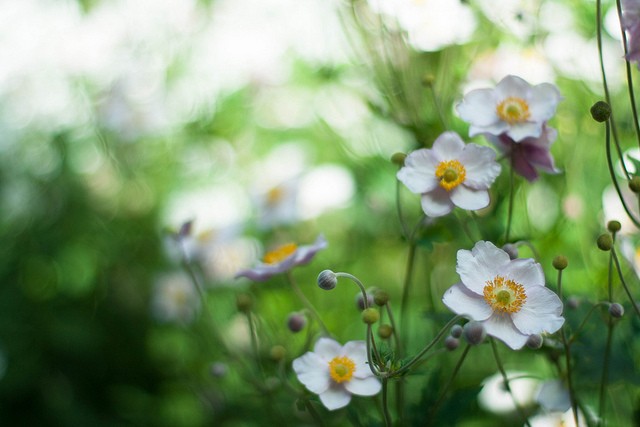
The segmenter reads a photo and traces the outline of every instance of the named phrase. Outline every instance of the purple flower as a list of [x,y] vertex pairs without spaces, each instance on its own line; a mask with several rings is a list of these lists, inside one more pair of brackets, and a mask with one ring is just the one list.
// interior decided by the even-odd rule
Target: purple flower
[[297,266],[309,263],[313,258],[317,252],[327,247],[327,243],[323,235],[319,235],[313,244],[299,247],[291,242],[280,246],[266,253],[261,264],[253,268],[240,271],[235,276],[236,278],[245,277],[251,280],[260,282],[265,281],[273,276],[287,271]]
[[626,58],[629,61],[635,61],[640,63],[640,0],[622,0],[622,26],[627,31],[628,51]]
[[498,136],[490,134],[485,134],[485,137],[495,145],[499,151],[507,157],[511,159],[514,171],[529,181],[534,181],[539,177],[538,169],[551,174],[556,174],[561,171],[555,167],[554,159],[550,152],[550,148],[557,136],[557,131],[549,126],[544,125],[542,134],[538,137],[529,137],[525,138],[519,142],[515,141],[505,133]]

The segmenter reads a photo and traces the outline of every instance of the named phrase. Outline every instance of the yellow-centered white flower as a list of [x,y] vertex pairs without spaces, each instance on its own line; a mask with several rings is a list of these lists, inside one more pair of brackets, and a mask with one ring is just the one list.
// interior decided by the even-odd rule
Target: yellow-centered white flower
[[367,358],[366,345],[364,341],[351,341],[342,346],[335,340],[328,338],[320,338],[315,344],[313,352],[308,352],[293,361],[293,369],[301,383],[309,390],[318,395],[324,406],[330,410],[342,408],[350,402],[352,394],[364,396],[371,396],[377,394],[381,389],[381,384],[367,365]]
[[507,253],[489,242],[481,241],[476,243],[472,250],[459,250],[457,256],[457,271],[462,280],[446,291],[443,297],[444,304],[457,314],[465,315],[473,320],[482,322],[487,334],[499,339],[513,349],[520,349],[525,345],[530,335],[556,332],[565,323],[562,314],[562,303],[556,294],[545,287],[545,280],[541,266],[532,259],[511,259]]

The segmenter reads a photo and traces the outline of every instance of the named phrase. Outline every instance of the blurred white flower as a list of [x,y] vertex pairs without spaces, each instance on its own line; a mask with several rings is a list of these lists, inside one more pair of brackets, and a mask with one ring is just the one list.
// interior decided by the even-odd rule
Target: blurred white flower
[[539,381],[525,376],[529,375],[525,372],[511,371],[506,372],[510,387],[513,393],[508,393],[501,373],[498,373],[482,381],[483,386],[478,396],[479,405],[484,409],[490,412],[500,414],[505,414],[513,412],[517,409],[516,402],[518,406],[523,407],[531,405],[534,401],[536,391],[539,386]]
[[570,396],[568,390],[561,380],[549,380],[542,383],[536,395],[536,400],[545,411],[550,412],[564,412],[570,409],[571,405]]
[[[604,217],[604,224],[605,228],[609,221],[616,220],[621,223],[621,228],[618,234],[619,236],[636,234],[640,231],[627,214],[615,188],[612,184],[605,188],[602,197],[602,201]],[[638,207],[638,197],[629,189],[627,185],[621,184],[620,189],[626,205],[634,216],[640,219]]]
[[186,273],[171,273],[164,276],[160,277],[154,285],[151,306],[154,317],[162,322],[173,322],[187,324],[193,321],[199,309],[200,301],[197,291]]
[[588,425],[583,415],[579,410],[578,415],[578,426],[576,425],[572,409],[565,412],[555,412],[535,415],[528,420],[531,427],[587,427]]

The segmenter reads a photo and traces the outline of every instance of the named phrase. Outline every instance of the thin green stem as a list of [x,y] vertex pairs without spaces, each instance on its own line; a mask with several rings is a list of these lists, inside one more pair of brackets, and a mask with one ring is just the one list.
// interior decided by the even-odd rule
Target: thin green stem
[[392,421],[388,406],[388,378],[385,377],[381,379],[382,385],[382,405],[384,417],[385,425],[387,427],[392,427]]
[[514,177],[513,156],[511,156],[510,159],[509,187],[509,196],[508,213],[506,230],[505,235],[505,243],[509,243],[513,212],[514,198],[515,192],[514,187],[515,181]]
[[303,401],[306,409],[307,411],[311,416],[314,421],[318,426],[323,427],[324,425],[322,419],[311,403],[308,399],[304,399]]
[[494,356],[498,369],[502,376],[503,380],[504,386],[507,391],[511,396],[515,407],[518,412],[522,418],[526,426],[531,427],[529,422],[523,409],[518,402],[515,397],[509,383],[509,380],[503,365],[499,356],[499,353],[494,339],[490,338],[489,340],[491,344]]
[[293,277],[290,271],[287,271],[286,274],[287,279],[293,290],[305,307],[309,311],[320,326],[325,336],[331,336],[331,335],[328,329],[318,313],[299,287]]
[[365,287],[359,279],[353,275],[349,273],[343,272],[336,272],[338,273],[334,273],[337,279],[339,277],[344,277],[349,279],[355,283],[359,288],[362,294],[364,302],[363,301],[364,307],[365,309],[369,308],[368,296],[367,295]]
[[634,310],[639,317],[640,315],[640,310],[638,306],[634,300],[626,283],[624,279],[619,261],[614,247],[612,247],[611,251],[621,283],[625,291]]
[[625,63],[627,83],[630,105],[631,105],[633,122],[639,146],[640,146],[640,126],[638,116],[636,103],[633,86],[633,81],[630,62],[626,57],[628,53],[628,42],[626,33],[623,27],[621,4],[620,0],[616,0],[616,4],[617,14],[619,19],[622,39],[625,56]]
[[590,317],[595,310],[595,309],[604,305],[608,305],[610,303],[606,302],[598,302],[591,307],[587,313],[585,317],[578,327],[572,334],[569,338],[568,343],[570,345],[576,340],[579,333],[583,328]]
[[603,366],[599,390],[598,421],[598,425],[604,425],[604,418],[606,406],[605,403],[605,391],[608,381],[609,363],[612,346],[613,327],[614,327],[613,321],[609,318],[608,320],[607,337],[603,362]]
[[401,183],[399,179],[396,179],[396,209],[398,217],[402,230],[403,235],[405,239],[409,239],[409,232],[406,224],[403,217],[401,197]]
[[381,372],[377,369],[377,366],[373,363],[371,347],[372,339],[372,329],[370,324],[367,324],[366,341],[367,361],[370,369],[373,374],[379,377]]
[[403,336],[406,341],[408,334],[408,303],[413,271],[414,267],[417,244],[413,239],[413,233],[412,233],[406,267],[401,300],[401,325],[404,331]]
[[[573,384],[572,374],[571,353],[571,348],[570,343],[566,337],[565,332],[566,322],[560,330],[561,340],[565,350],[565,356],[567,375],[567,382],[571,405],[572,410],[576,426],[578,425],[578,410],[577,401]],[[558,270],[557,282],[558,292],[558,297],[562,300],[562,270]]]
[[250,311],[245,312],[249,328],[250,338],[252,348],[258,369],[262,378],[265,378],[264,370],[261,361],[255,326],[252,315]]
[[403,357],[403,349],[401,341],[398,333],[396,324],[392,309],[388,301],[385,305],[386,310],[388,314],[396,346],[396,352],[398,357]]
[[[623,196],[615,174],[612,157],[611,158],[610,129],[610,120],[605,123],[605,139],[606,155],[608,168],[612,182],[617,193],[620,201],[627,215],[636,226],[640,228],[640,222],[630,210]],[[620,163],[624,164],[624,160]]]
[[467,344],[458,361],[447,383],[443,389],[438,399],[432,407],[432,408],[427,419],[431,421],[431,422],[435,421],[435,417],[447,394],[455,379],[471,348],[471,344]]

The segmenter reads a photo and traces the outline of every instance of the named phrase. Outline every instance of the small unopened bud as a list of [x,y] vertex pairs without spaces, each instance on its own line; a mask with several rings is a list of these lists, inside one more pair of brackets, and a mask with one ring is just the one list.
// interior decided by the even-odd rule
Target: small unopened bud
[[518,258],[518,249],[516,245],[514,244],[508,243],[504,245],[503,244],[502,248],[509,256],[511,260]]
[[565,256],[561,255],[559,255],[554,258],[552,263],[553,267],[557,270],[564,270],[568,265],[568,260]]
[[609,307],[609,313],[612,317],[616,318],[620,318],[623,317],[624,313],[624,308],[621,304],[617,303],[612,303]]
[[567,299],[567,303],[566,304],[568,308],[572,309],[576,309],[579,307],[580,303],[581,302],[579,297],[573,296],[572,296]]
[[290,314],[287,320],[287,326],[290,331],[296,333],[301,331],[306,326],[307,320],[303,314],[296,312]]
[[228,372],[228,368],[227,365],[221,362],[214,362],[210,367],[210,372],[213,377],[220,378],[224,377]]
[[333,271],[329,270],[324,270],[318,275],[317,282],[319,287],[325,290],[331,290],[335,288],[337,284],[337,279],[336,275]]
[[612,248],[613,244],[613,240],[610,234],[603,234],[599,236],[597,240],[597,244],[598,248],[604,251],[610,251]]
[[621,224],[619,221],[615,220],[612,220],[607,223],[607,228],[611,233],[615,233],[621,230]]
[[365,307],[365,302],[364,297],[360,291],[356,296],[356,304],[357,308],[361,311],[368,307],[372,306],[374,302],[374,299],[372,295],[368,294],[367,295],[367,304]]
[[387,339],[390,338],[393,333],[393,329],[390,325],[386,324],[382,324],[378,329],[378,336],[383,339]]
[[369,324],[369,325],[374,324],[378,321],[380,316],[378,310],[374,308],[371,307],[366,309],[362,312],[362,319],[364,323]]
[[542,347],[543,342],[543,338],[541,335],[537,334],[533,334],[528,337],[526,344],[526,346],[532,349],[538,349]]
[[473,321],[469,321],[463,328],[464,336],[468,343],[472,345],[477,345],[481,344],[484,340],[486,336],[486,332],[484,327],[481,322]]
[[609,104],[603,101],[598,101],[591,107],[590,111],[592,116],[595,121],[600,122],[604,122],[608,120],[611,114],[611,108]]
[[459,325],[453,325],[450,331],[450,335],[455,338],[460,338],[462,335],[463,331],[463,327]]
[[404,162],[407,156],[407,155],[403,153],[397,152],[398,153],[394,153],[391,157],[391,162],[399,166],[404,166]]
[[422,80],[422,84],[425,86],[432,86],[435,81],[435,76],[432,74],[427,74],[423,76]]
[[246,313],[250,311],[253,305],[253,298],[248,294],[247,294],[242,293],[237,295],[236,300],[236,306],[238,310],[238,311]]
[[444,345],[447,350],[452,351],[458,348],[459,346],[459,339],[452,336],[447,336],[444,341]]
[[628,183],[629,189],[633,192],[637,194],[640,193],[640,176],[632,176]]
[[386,305],[389,300],[389,296],[387,292],[380,290],[379,290],[375,292],[374,296],[374,300],[375,304],[379,306],[383,306]]
[[284,359],[286,355],[286,348],[281,345],[276,345],[271,348],[270,352],[270,356],[272,360],[276,361],[276,362]]

